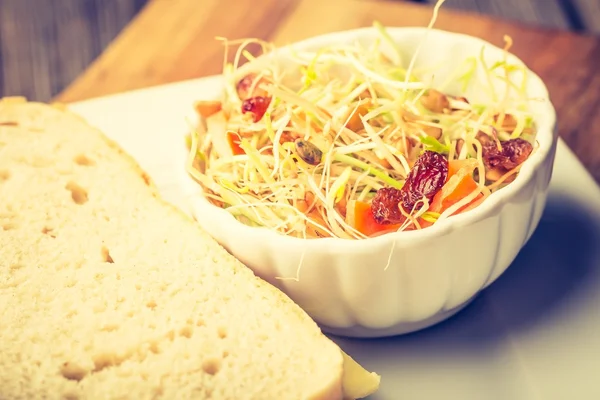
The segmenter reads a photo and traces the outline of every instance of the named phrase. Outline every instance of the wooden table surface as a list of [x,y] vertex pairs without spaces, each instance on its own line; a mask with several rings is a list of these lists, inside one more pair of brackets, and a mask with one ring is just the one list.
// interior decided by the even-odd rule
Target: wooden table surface
[[[259,37],[280,45],[319,34],[340,30],[370,26],[375,19],[387,26],[424,26],[431,20],[432,7],[399,1],[367,0],[214,0],[152,0],[93,64],[65,90],[56,97],[58,101],[69,102],[134,89],[219,73],[222,65],[223,47],[214,38],[219,35],[228,38]],[[442,9],[435,27],[477,36],[501,46],[504,33],[510,35],[515,42],[513,52],[545,81],[558,114],[559,130],[561,136],[600,184],[600,72],[600,38],[518,25],[481,16]]]

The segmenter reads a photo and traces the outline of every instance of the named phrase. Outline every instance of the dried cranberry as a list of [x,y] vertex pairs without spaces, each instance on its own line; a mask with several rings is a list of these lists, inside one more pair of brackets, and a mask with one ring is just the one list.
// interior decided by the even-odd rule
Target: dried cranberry
[[254,80],[256,76],[255,74],[248,74],[238,82],[236,88],[238,95],[241,100],[244,100],[248,98],[250,94],[250,89]]
[[253,122],[258,122],[262,118],[266,111],[268,107],[271,100],[269,97],[256,96],[247,99],[242,102],[242,113],[253,113]]
[[399,204],[401,200],[401,194],[399,189],[389,187],[378,189],[371,203],[371,211],[375,221],[381,224],[389,224],[401,222],[404,218],[399,208]]
[[[267,77],[263,76],[255,83],[256,78],[257,80],[257,74],[253,73],[249,73],[240,80],[236,85],[236,89],[238,96],[242,101],[254,96],[267,96],[268,93],[263,86],[271,81]],[[251,90],[254,84],[255,85],[251,93]]]
[[501,149],[498,148],[498,144],[494,141],[490,141],[482,144],[482,155],[485,166],[490,169],[501,168],[506,170],[510,170],[516,167],[525,161],[529,156],[533,150],[532,144],[525,140],[520,138],[515,138],[501,143]]
[[436,193],[443,187],[448,175],[448,161],[443,155],[432,151],[425,151],[417,160],[408,175],[404,185],[400,191],[401,192],[402,204],[405,210],[409,212],[413,209],[418,202],[422,201],[423,197],[427,198],[430,203]]

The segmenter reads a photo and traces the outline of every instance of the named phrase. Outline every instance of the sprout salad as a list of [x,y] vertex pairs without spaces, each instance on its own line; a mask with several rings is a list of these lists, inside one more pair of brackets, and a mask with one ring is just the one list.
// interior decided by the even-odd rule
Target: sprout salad
[[[356,44],[336,44],[314,51],[290,49],[290,62],[283,64],[268,61],[276,46],[259,40],[225,41],[226,48],[237,47],[234,61],[224,65],[224,95],[221,101],[198,101],[195,106],[201,123],[188,135],[187,171],[202,187],[209,202],[227,210],[240,221],[251,226],[265,227],[286,235],[303,238],[335,237],[349,239],[362,239],[392,232],[424,229],[444,219],[477,207],[491,194],[513,181],[523,163],[535,149],[536,128],[527,109],[525,68],[504,61],[486,66],[483,55],[459,62],[458,70],[447,83],[432,87],[412,64],[402,65],[402,53],[380,24],[374,24],[380,38],[367,47]],[[449,83],[458,81],[465,88],[472,84],[477,66],[485,68],[484,86],[494,100],[484,104],[473,103],[459,93],[449,93],[445,90]],[[249,46],[260,46],[264,56],[256,58],[248,50]],[[495,92],[493,82],[503,81],[503,92]],[[515,83],[511,76],[517,70],[523,81]],[[506,56],[512,41],[505,36]],[[220,140],[227,145],[219,149],[216,143]]]

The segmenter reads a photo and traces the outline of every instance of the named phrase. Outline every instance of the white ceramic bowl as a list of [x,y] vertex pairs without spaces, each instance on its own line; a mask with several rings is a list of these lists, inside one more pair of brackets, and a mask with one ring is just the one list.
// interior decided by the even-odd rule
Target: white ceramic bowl
[[[238,222],[226,211],[212,205],[204,198],[198,185],[187,177],[185,184],[197,188],[190,198],[192,212],[202,227],[235,256],[254,270],[256,274],[277,286],[307,311],[326,332],[345,336],[376,337],[401,334],[421,329],[447,318],[459,310],[506,270],[538,225],[545,204],[556,148],[555,113],[544,84],[538,76],[529,71],[527,91],[530,96],[545,99],[531,104],[537,126],[539,147],[524,164],[516,180],[491,196],[474,210],[450,218],[420,231],[400,232],[363,240],[349,240],[333,238],[305,240],[284,236],[263,228],[250,227]],[[423,28],[388,28],[388,32],[406,55],[404,62],[408,61],[421,40],[425,40],[415,66],[432,66],[448,60],[463,60],[470,56],[479,56],[482,46],[486,47],[485,55],[489,65],[502,58],[502,50],[477,38],[438,30],[427,31]],[[377,37],[374,28],[366,28],[324,35],[293,44],[295,49],[314,50],[329,44],[359,40],[366,43]],[[456,65],[436,71],[434,83],[443,81]],[[483,93],[466,91],[466,96],[471,100],[482,99]],[[511,62],[523,63],[511,55]],[[456,86],[449,91],[461,92]]]

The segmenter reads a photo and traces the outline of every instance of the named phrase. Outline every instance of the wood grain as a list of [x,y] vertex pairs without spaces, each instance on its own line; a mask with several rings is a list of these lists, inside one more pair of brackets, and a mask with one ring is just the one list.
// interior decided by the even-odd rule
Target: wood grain
[[[368,26],[376,19],[389,26],[425,26],[431,17],[431,7],[396,1],[355,0],[263,0],[258,8],[255,0],[222,1],[216,0],[204,0],[199,8],[195,0],[153,0],[135,19],[92,66],[57,98],[62,101],[73,101],[138,88],[219,73],[222,63],[222,45],[212,38],[219,35],[230,38],[257,37],[283,44],[315,35],[333,31]],[[504,34],[510,35],[515,41],[513,52],[527,63],[546,82],[559,116],[559,133],[600,183],[600,135],[594,134],[600,125],[600,74],[596,73],[600,64],[600,38],[540,28],[531,28],[470,13],[457,12],[445,9],[436,23],[437,28],[474,35],[501,46]]]
[[[46,101],[61,91],[95,59],[148,0],[1,0],[0,5],[0,96],[22,94],[33,100]],[[473,11],[482,14],[524,23],[533,26],[541,26],[600,34],[600,0],[446,0],[443,8]],[[397,2],[413,2],[434,4],[437,0],[393,0]]]
[[115,37],[118,33],[142,7],[147,0],[0,0],[0,96],[21,95],[33,100],[46,101],[63,89],[89,65]]
[[[570,29],[570,21],[563,11],[560,5],[560,0],[522,1],[524,0],[503,0],[499,1],[481,0],[446,0],[444,7],[465,11],[472,11],[498,18],[509,20],[526,24],[533,26],[539,26],[557,28],[566,30]],[[425,0],[430,4],[435,4],[437,0]]]
[[600,1],[596,0],[559,0],[572,8],[574,13],[576,14],[576,18],[579,18],[583,29],[587,32],[595,34],[600,34]]
[[[600,1],[596,0],[478,0],[446,0],[444,7],[466,11],[473,11],[490,16],[535,26],[600,34]],[[424,3],[435,4],[437,0],[416,0]]]

